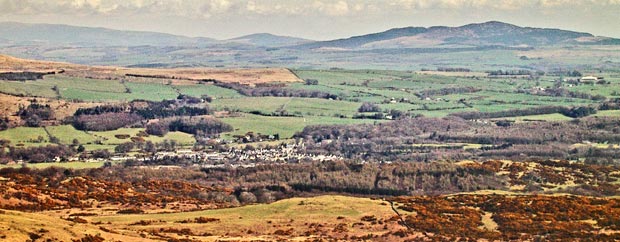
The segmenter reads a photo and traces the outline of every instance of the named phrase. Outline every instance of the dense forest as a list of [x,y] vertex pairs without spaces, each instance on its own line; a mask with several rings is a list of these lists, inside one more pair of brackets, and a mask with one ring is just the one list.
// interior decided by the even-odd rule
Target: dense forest
[[179,95],[175,100],[164,100],[159,102],[138,100],[125,104],[104,105],[87,108],[81,108],[76,111],[72,119],[72,124],[77,130],[100,131],[115,130],[119,128],[135,125],[144,126],[141,121],[156,119],[165,119],[165,124],[160,124],[154,125],[150,123],[146,125],[147,131],[156,135],[163,135],[170,130],[186,132],[192,134],[196,134],[200,132],[210,135],[223,132],[232,128],[212,119],[202,119],[202,121],[189,121],[188,117],[202,116],[212,114],[212,110],[209,107],[205,99],[191,97],[184,95]]
[[55,72],[29,72],[25,71],[27,72],[6,72],[0,73],[0,80],[18,81],[37,80],[41,79],[46,75],[52,75],[57,73]]

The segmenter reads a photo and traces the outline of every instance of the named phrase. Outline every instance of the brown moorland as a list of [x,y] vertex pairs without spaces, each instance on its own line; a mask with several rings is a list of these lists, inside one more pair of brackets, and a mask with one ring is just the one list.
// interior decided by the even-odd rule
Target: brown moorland
[[100,79],[112,79],[116,80],[125,78],[138,76],[139,77],[172,79],[190,81],[213,80],[226,83],[238,83],[246,85],[252,85],[270,83],[281,83],[302,82],[299,78],[289,70],[285,68],[268,68],[234,69],[196,68],[162,69],[144,68],[132,68],[105,66],[89,66],[57,62],[30,60],[21,59],[9,56],[0,55],[0,73],[13,72],[63,72],[64,75],[78,77],[86,77]]
[[70,102],[63,100],[59,100],[39,97],[35,98],[29,97],[18,97],[0,93],[0,114],[4,114],[0,117],[6,117],[10,120],[11,127],[22,126],[23,120],[17,115],[15,115],[19,110],[20,105],[26,107],[33,103],[36,103],[42,105],[49,105],[54,115],[54,119],[45,124],[48,125],[59,125],[65,118],[73,116],[76,110],[83,108],[94,107],[103,104],[94,102]]

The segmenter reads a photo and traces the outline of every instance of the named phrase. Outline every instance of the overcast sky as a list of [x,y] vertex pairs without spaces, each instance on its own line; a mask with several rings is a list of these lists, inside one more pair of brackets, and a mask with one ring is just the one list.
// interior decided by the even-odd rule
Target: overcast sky
[[460,26],[464,24],[494,20],[511,23],[522,26],[558,28],[592,33],[599,36],[620,37],[620,0],[402,0],[200,0],[0,0],[0,21],[9,21],[103,27],[126,30],[139,30],[163,32],[191,36],[200,36],[224,39],[254,33],[267,32],[275,34],[301,37],[319,40],[339,38],[381,31],[396,27],[445,25],[446,26]]

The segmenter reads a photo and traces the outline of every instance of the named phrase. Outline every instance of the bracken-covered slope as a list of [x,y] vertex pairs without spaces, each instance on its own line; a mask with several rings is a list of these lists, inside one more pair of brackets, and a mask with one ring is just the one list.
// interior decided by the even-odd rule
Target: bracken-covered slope
[[137,236],[129,236],[111,231],[96,225],[75,222],[60,218],[41,214],[6,210],[0,210],[0,241],[5,241],[9,242],[18,241],[80,241],[81,238],[84,241],[151,241]]
[[183,81],[193,81],[214,80],[225,83],[236,83],[248,85],[252,85],[277,82],[279,83],[302,82],[299,78],[289,70],[285,68],[244,68],[232,69],[210,68],[180,68],[168,69],[146,68],[131,68],[108,66],[90,66],[58,62],[53,62],[23,59],[13,57],[0,54],[0,74],[18,72],[42,72],[54,74],[63,73],[68,76],[97,78],[109,80],[111,79],[118,80],[130,77],[140,77],[164,79],[171,79]]

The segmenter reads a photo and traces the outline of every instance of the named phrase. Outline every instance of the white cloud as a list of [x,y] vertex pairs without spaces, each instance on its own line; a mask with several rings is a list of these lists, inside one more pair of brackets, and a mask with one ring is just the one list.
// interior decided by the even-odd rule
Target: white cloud
[[345,15],[349,13],[349,6],[347,2],[342,0],[340,1],[335,2],[331,1],[318,1],[318,0],[313,3],[312,7],[317,11],[320,13],[323,13],[327,15],[334,16],[341,16]]
[[389,0],[387,5],[401,7],[407,9],[428,9],[433,8],[446,9],[465,10],[469,8],[483,9],[487,8],[505,10],[513,10],[536,7],[537,8],[553,8],[565,6],[596,5],[602,6],[607,5],[620,5],[620,0]]
[[228,12],[233,7],[233,1],[229,0],[0,0],[0,12],[4,13],[21,14],[74,14],[78,15],[91,14],[114,14],[121,15],[135,13],[151,13],[165,15],[172,15],[198,17],[207,14],[219,14]]
[[428,9],[432,8],[441,9],[450,9],[466,11],[470,8],[479,9],[499,9],[548,8],[554,8],[572,5],[596,5],[601,6],[620,5],[620,0],[384,0],[380,1],[366,0],[0,0],[0,12],[24,14],[48,13],[109,14],[125,14],[129,12],[146,12],[167,15],[191,16],[196,17],[239,12],[261,14],[308,14],[312,13],[333,16],[342,16],[354,13],[361,13],[375,9],[386,11],[395,10]]
[[284,15],[297,15],[303,13],[302,8],[303,10],[304,3],[296,4],[292,4],[293,1],[290,2],[277,0],[248,0],[245,4],[245,11],[252,14],[252,13],[262,15],[271,15],[275,14]]

